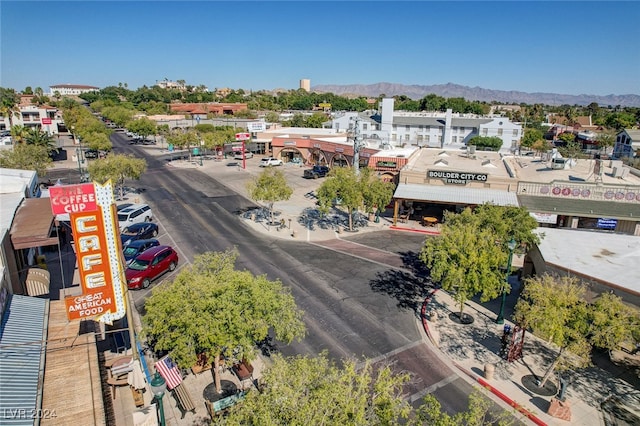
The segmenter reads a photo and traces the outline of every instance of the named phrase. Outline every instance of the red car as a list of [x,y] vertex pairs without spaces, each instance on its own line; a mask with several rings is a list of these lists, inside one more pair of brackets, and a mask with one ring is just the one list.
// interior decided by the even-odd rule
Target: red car
[[174,271],[178,263],[178,254],[172,247],[164,245],[149,248],[133,260],[127,267],[125,272],[127,284],[129,289],[133,289],[148,288],[151,282],[158,277],[168,271]]

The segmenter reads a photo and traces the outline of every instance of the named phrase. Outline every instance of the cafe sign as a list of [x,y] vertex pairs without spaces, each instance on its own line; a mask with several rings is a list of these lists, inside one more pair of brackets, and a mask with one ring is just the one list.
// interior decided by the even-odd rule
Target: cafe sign
[[478,182],[486,182],[489,174],[482,173],[460,172],[451,171],[429,170],[427,176],[430,179],[440,179],[446,184],[450,184],[465,185],[469,182],[477,181]]
[[109,324],[125,316],[126,310],[124,300],[124,269],[122,265],[122,251],[112,185],[109,181],[106,185],[90,184],[58,186],[51,187],[51,205],[54,213],[69,213],[75,246],[81,290],[80,295],[66,297],[65,302],[68,320],[85,319],[92,319]]

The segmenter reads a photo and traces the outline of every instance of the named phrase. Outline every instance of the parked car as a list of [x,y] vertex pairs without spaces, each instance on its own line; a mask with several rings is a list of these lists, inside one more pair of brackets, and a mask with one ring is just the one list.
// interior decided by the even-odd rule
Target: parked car
[[85,151],[84,152],[84,157],[87,159],[95,159],[99,158],[99,151],[97,150],[89,149]]
[[279,166],[283,165],[283,164],[282,160],[271,157],[264,157],[266,158],[262,158],[260,163],[259,166],[262,167]]
[[[234,151],[234,156],[233,158],[237,160],[242,160],[243,158],[242,152],[240,151],[236,151],[235,153]],[[253,158],[253,153],[252,153],[249,151],[245,151],[244,156],[245,159],[248,159]]]
[[148,222],[142,222],[126,226],[121,232],[121,238],[122,246],[125,247],[132,242],[136,240],[148,239],[154,237],[158,236],[158,225],[154,223]]
[[310,169],[304,170],[303,175],[304,178],[308,178],[316,179],[322,177],[324,177],[329,173],[330,169],[329,167],[321,165],[314,165],[312,169]]
[[152,210],[150,208],[147,204],[133,204],[128,207],[118,211],[118,217],[119,225],[120,229],[135,223],[144,222],[150,222],[153,218]]
[[140,240],[131,241],[123,250],[123,254],[126,265],[127,265],[139,255],[148,249],[160,245],[159,241],[156,239],[138,239]]
[[151,282],[158,277],[168,271],[174,271],[177,266],[179,258],[177,253],[172,247],[164,245],[160,245],[147,250],[134,259],[128,266],[125,273],[128,288],[133,289],[148,288]]

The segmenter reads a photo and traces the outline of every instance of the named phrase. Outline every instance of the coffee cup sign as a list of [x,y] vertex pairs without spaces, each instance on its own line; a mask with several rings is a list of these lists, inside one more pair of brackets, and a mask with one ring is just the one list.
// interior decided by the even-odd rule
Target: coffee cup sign
[[49,187],[52,211],[54,215],[80,212],[97,211],[97,202],[94,185],[91,183],[87,184],[56,186]]

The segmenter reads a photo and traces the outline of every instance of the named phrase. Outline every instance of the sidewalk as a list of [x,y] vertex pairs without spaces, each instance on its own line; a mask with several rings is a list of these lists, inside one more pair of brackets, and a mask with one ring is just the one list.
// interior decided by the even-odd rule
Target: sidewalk
[[[451,319],[450,314],[459,312],[451,296],[443,291],[436,291],[424,302],[421,327],[425,330],[425,341],[437,348],[438,356],[469,380],[490,390],[505,409],[521,411],[524,424],[553,425],[570,425],[639,424],[640,413],[628,414],[629,422],[612,423],[599,406],[612,395],[629,400],[626,405],[629,409],[640,407],[639,377],[640,357],[626,357],[625,362],[638,362],[635,367],[625,368],[622,362],[618,364],[611,362],[606,354],[594,360],[595,367],[563,373],[563,378],[568,381],[563,407],[569,407],[571,420],[562,420],[547,413],[552,398],[560,391],[557,375],[551,375],[546,395],[540,395],[526,388],[543,376],[555,352],[544,342],[529,333],[525,334],[522,359],[510,363],[499,356],[503,326],[494,323],[499,301],[482,304],[471,301],[467,303],[464,312],[475,318],[472,324],[464,325]],[[275,203],[274,209],[279,212],[277,220],[283,219],[287,229],[278,230],[264,221],[252,220],[250,211],[242,216],[242,222],[253,230],[273,237],[312,242],[347,240],[350,234],[344,230],[344,221],[340,226],[308,218],[307,213],[315,207],[314,192],[323,181],[302,179],[303,167],[285,165],[280,167],[295,191],[289,200]],[[247,169],[240,168],[242,162],[233,160],[205,160],[201,167],[198,161],[178,160],[167,162],[166,167],[196,168],[218,179],[234,191],[246,195],[246,184],[263,170],[257,166],[260,155],[246,161]],[[195,376],[191,373],[184,381],[196,405],[196,414],[188,412],[183,416],[173,398],[165,395],[164,402],[167,425],[205,424],[208,417],[203,401],[204,388],[213,381],[210,371]],[[427,228],[410,221],[400,227],[394,227],[390,217],[381,217],[379,222],[367,221],[358,227],[358,232],[397,230],[410,232],[437,233],[437,229]],[[133,399],[122,391],[123,396],[114,401],[119,425],[132,425]],[[511,277],[514,289],[508,299],[505,312],[506,324],[514,325],[508,321],[518,296],[519,284],[515,277]],[[154,155],[168,154],[157,146],[143,147]],[[384,257],[368,254],[377,262],[386,263]],[[258,376],[265,361],[259,358],[257,370]],[[144,401],[148,404],[151,398],[147,390]],[[494,367],[493,377],[484,379],[488,374]],[[614,359],[624,354],[613,352]],[[234,375],[222,379],[234,380]],[[367,256],[366,251],[358,256]],[[399,265],[388,263],[395,268]]]
[[[496,313],[476,303],[467,303],[464,312],[474,317],[474,324],[462,325],[450,319],[450,314],[460,311],[453,298],[445,291],[435,291],[432,297],[425,302],[423,326],[431,341],[460,373],[468,376],[488,389],[505,403],[524,413],[530,413],[530,419],[534,424],[559,425],[599,425],[616,423],[607,423],[599,405],[612,395],[624,396],[636,402],[636,411],[640,405],[640,393],[637,387],[637,371],[635,385],[622,379],[629,371],[602,358],[597,363],[607,363],[612,372],[594,366],[583,370],[563,372],[562,376],[568,383],[564,399],[570,411],[570,421],[562,420],[547,414],[551,400],[560,390],[556,373],[549,378],[546,394],[537,394],[529,389],[536,379],[542,378],[553,357],[557,352],[546,343],[529,333],[525,333],[522,359],[510,363],[499,356],[503,326],[495,323]],[[493,379],[485,379],[487,365],[494,367]],[[631,422],[618,424],[639,424]],[[504,322],[509,325],[514,326],[508,321]]]

